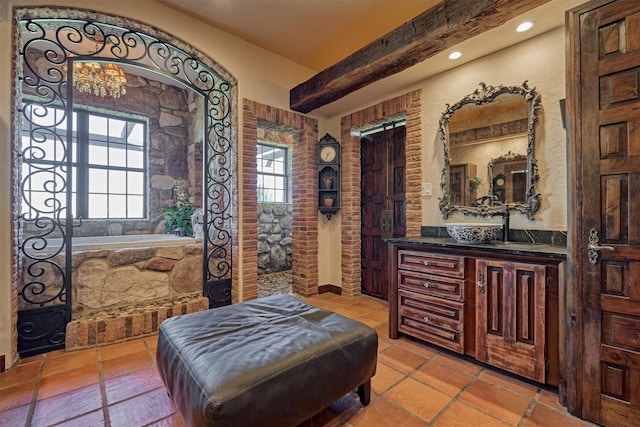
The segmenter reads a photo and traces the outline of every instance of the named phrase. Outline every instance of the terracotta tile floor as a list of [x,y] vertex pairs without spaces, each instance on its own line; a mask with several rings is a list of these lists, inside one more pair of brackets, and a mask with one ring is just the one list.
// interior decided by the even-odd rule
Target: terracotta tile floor
[[[355,392],[348,394],[311,419],[302,424],[306,427],[327,426],[478,426],[569,426],[592,425],[569,415],[558,403],[554,392],[453,355],[436,347],[406,338],[388,340],[386,303],[366,297],[349,298],[328,294],[305,299],[316,305],[362,321],[377,329],[379,336],[379,353],[377,373],[372,382],[372,398],[369,407],[362,407]],[[166,393],[155,367],[156,335],[134,341],[72,352],[57,351],[24,359],[19,366],[0,375],[0,426],[145,426],[183,426],[184,422]]]

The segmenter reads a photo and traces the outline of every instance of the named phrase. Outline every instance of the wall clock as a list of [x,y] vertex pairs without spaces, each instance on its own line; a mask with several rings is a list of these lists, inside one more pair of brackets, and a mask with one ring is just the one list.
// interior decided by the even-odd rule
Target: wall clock
[[340,147],[340,143],[328,133],[318,141],[318,208],[322,214],[326,215],[329,220],[340,208]]

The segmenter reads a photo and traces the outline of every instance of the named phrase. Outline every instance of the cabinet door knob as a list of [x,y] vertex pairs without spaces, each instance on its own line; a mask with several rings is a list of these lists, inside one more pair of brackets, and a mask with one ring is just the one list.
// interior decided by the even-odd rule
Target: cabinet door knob
[[480,293],[484,293],[485,290],[484,275],[483,273],[479,273],[478,276],[478,280],[477,285]]

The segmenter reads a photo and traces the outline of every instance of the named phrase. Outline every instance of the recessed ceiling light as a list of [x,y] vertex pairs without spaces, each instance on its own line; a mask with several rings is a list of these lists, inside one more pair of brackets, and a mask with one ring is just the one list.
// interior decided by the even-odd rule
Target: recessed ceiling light
[[523,32],[527,31],[533,27],[534,23],[530,21],[526,21],[518,25],[516,29],[517,32]]
[[454,60],[452,59],[457,59],[461,57],[462,55],[462,53],[457,51],[449,54],[448,58]]

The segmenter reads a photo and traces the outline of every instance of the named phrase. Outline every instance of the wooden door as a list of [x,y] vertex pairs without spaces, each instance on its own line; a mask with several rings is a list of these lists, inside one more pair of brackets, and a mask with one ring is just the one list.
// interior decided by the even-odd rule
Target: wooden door
[[477,259],[476,267],[476,359],[540,382],[545,383],[545,367],[546,271],[544,265],[500,261],[496,260]]
[[575,392],[568,403],[570,411],[585,418],[607,426],[623,426],[640,425],[640,2],[636,0],[595,1],[568,15],[571,52],[576,54],[571,58],[567,76],[582,76],[569,87],[569,120],[575,120],[571,127],[571,172],[569,186],[573,223],[569,224],[570,288],[568,314],[576,327],[571,332],[569,365]]
[[387,269],[387,248],[383,238],[383,223],[390,226],[388,237],[403,237],[406,231],[405,208],[405,126],[369,135],[361,139],[361,170],[362,176],[361,187],[361,285],[362,293],[388,301],[389,287]]

